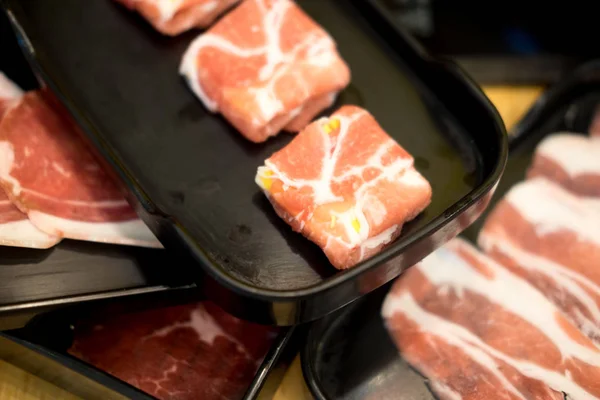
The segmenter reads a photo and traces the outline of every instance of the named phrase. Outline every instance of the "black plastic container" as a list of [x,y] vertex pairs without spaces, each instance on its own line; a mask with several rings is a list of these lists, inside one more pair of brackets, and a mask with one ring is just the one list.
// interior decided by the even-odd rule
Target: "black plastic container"
[[[400,356],[384,326],[380,313],[382,303],[389,289],[388,285],[352,305],[313,324],[310,329],[307,341],[302,353],[302,364],[305,377],[312,392],[317,399],[368,399],[427,400],[436,398],[428,389],[427,380],[407,364]],[[566,131],[583,133],[587,131],[600,102],[600,62],[592,62],[581,67],[566,79],[545,92],[511,133],[511,150],[505,171],[491,204],[482,217],[462,235],[474,243],[485,219],[486,214],[490,212],[497,201],[516,183],[524,179],[526,170],[530,164],[535,147],[545,136],[554,132]]]
[[[29,322],[25,327],[0,334],[0,338],[10,340],[96,383],[101,386],[128,398],[146,400],[155,398],[109,374],[67,353],[73,342],[73,329],[79,316],[88,316],[92,314],[106,314],[111,315],[125,308],[129,311],[173,304],[166,297],[157,303],[155,295],[150,301],[140,296],[126,305],[110,303],[96,303],[93,308],[81,304],[38,315]],[[280,365],[289,363],[297,353],[300,347],[300,340],[305,337],[305,329],[292,327],[290,328],[281,328],[271,347],[257,371],[255,377],[248,387],[243,400],[252,400],[258,397],[264,384],[270,377],[271,372]],[[36,371],[29,371],[35,374],[39,366],[48,362],[41,359],[35,359]],[[19,366],[25,369],[32,369],[26,365]],[[68,374],[62,374],[64,378],[68,380]],[[13,360],[18,366],[18,360]]]
[[143,19],[110,1],[62,0],[60,8],[43,0],[4,0],[24,50],[39,77],[54,91],[81,125],[89,141],[121,180],[139,214],[166,247],[192,260],[192,272],[203,293],[235,315],[258,322],[288,325],[313,320],[341,307],[391,280],[469,225],[483,209],[501,175],[507,154],[506,136],[500,118],[479,89],[455,65],[432,60],[394,26],[370,1],[302,0],[297,3],[331,33],[353,72],[352,85],[341,94],[338,104],[359,104],[369,109],[388,132],[416,157],[416,165],[433,186],[433,202],[419,218],[406,225],[400,238],[381,253],[344,272],[336,271],[317,247],[292,230],[279,218],[253,181],[255,171],[265,158],[290,141],[291,135],[283,134],[260,145],[247,142],[223,119],[208,113],[177,74],[179,61],[196,32],[168,39],[153,31]]

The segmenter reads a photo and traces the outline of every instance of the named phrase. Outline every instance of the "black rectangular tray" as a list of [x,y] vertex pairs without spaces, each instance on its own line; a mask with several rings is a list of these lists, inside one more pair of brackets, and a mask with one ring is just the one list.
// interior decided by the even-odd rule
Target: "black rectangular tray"
[[[385,328],[381,315],[381,307],[391,283],[346,308],[312,324],[302,355],[302,368],[309,387],[316,399],[356,400],[370,398],[393,398],[399,400],[432,400],[437,399],[427,387],[427,380],[402,359]],[[509,189],[516,183],[523,180],[537,144],[547,135],[558,131],[586,132],[600,102],[600,62],[592,62],[579,68],[571,75],[544,93],[511,133],[511,148],[508,162],[503,176],[490,205],[482,217],[463,233],[464,237],[474,243],[488,213]]]
[[[17,352],[8,361],[34,374],[48,369],[41,366],[50,362],[57,363],[71,371],[90,380],[103,387],[131,399],[150,400],[154,397],[103,371],[67,353],[73,342],[73,327],[79,316],[106,313],[111,314],[124,309],[123,304],[95,303],[93,307],[80,304],[38,315],[22,328],[0,333],[0,346],[4,341],[9,340],[43,357],[31,360]],[[255,400],[260,394],[267,380],[278,378],[270,375],[274,369],[282,367],[291,362],[292,358],[296,356],[306,335],[306,329],[299,327],[289,327],[281,330],[257,371],[255,377],[248,387],[242,400]],[[157,306],[164,306],[177,303],[167,296],[160,300],[154,297],[148,301],[141,296],[131,301],[127,306],[128,311],[146,309]],[[78,381],[70,376],[70,372],[57,372],[51,369],[53,380],[60,380],[59,384],[70,385]],[[85,398],[89,398],[83,390],[89,390],[90,385],[85,384],[83,388],[76,386],[68,388],[72,393]],[[103,397],[92,397],[100,399]]]
[[[348,103],[368,107],[385,129],[415,156],[417,166],[433,186],[433,202],[420,217],[405,227],[400,238],[382,253],[342,273],[331,267],[319,248],[294,232],[280,219],[254,183],[254,173],[263,160],[290,141],[291,135],[283,134],[260,145],[246,142],[226,121],[207,112],[178,75],[178,65],[183,52],[197,33],[193,32],[169,39],[153,31],[141,18],[108,0],[63,0],[60,7],[45,0],[3,0],[23,47],[39,78],[57,94],[84,129],[86,136],[126,186],[140,215],[166,247],[195,261],[192,270],[203,292],[233,314],[259,322],[286,325],[317,319],[382,285],[466,227],[481,212],[501,174],[507,154],[506,137],[500,118],[480,90],[453,65],[432,60],[367,0],[302,0],[297,3],[331,33],[354,74],[351,86],[341,94],[337,106]],[[399,262],[386,262],[400,256]]]

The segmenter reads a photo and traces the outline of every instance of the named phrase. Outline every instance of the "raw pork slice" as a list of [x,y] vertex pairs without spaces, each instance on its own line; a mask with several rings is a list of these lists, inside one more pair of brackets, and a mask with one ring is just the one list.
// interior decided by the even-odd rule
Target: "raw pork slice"
[[384,132],[373,116],[363,109],[352,106],[344,106],[329,118],[321,118],[308,126],[284,148],[271,156],[257,172],[256,181],[267,196],[278,214],[296,231],[301,233],[321,247],[333,265],[339,269],[347,268],[376,253],[398,236],[404,223],[414,218],[428,206],[431,200],[431,187],[428,182],[414,167],[413,157]]
[[600,202],[575,196],[552,182],[542,178],[538,178],[516,185],[491,213],[478,239],[481,248],[516,274],[527,280],[542,292],[555,304],[589,337],[600,346]]
[[431,388],[443,399],[487,400],[492,399],[563,399],[562,391],[572,400],[588,400],[600,398],[600,350],[562,315],[560,311],[537,290],[504,267],[482,254],[466,242],[456,239],[424,259],[421,263],[410,269],[396,283],[384,302],[382,313],[392,337],[405,359],[432,381]]
[[262,142],[282,129],[298,131],[305,127],[319,112],[332,105],[338,92],[350,82],[350,70],[338,54],[334,40],[291,0],[246,0],[191,44],[183,58],[180,71],[194,92],[211,112],[220,112],[248,139],[254,142]]
[[26,215],[12,204],[2,189],[0,189],[0,245],[5,246],[36,248],[44,249],[49,248],[60,242],[61,238],[44,233],[35,227],[29,220]]
[[23,94],[22,90],[1,72],[0,73],[0,120],[4,115],[9,108],[15,105]]
[[94,159],[81,140],[76,126],[59,104],[41,92],[30,92],[22,96],[18,104],[10,109],[0,123],[0,183],[13,203],[22,211],[37,228],[50,235],[67,238],[119,244],[160,247],[160,244],[131,208],[113,183]]
[[[4,191],[0,187],[0,245],[8,246],[38,248],[47,248],[51,247],[59,242],[60,238],[46,234],[34,227],[28,219],[27,216],[20,211],[10,202]],[[4,74],[0,73],[0,122],[8,109],[16,105],[23,94],[20,88],[7,78]]]
[[76,325],[74,343],[69,352],[75,356],[160,399],[171,399],[234,400],[241,399],[252,380],[276,333],[274,329],[239,320],[227,314],[211,303],[204,302],[195,304],[170,307],[86,321]]
[[532,165],[528,172],[528,178],[542,176],[554,181],[577,194],[584,196],[600,197],[600,140],[576,134],[561,133],[548,136],[537,148]]
[[193,28],[205,28],[211,25],[217,17],[240,0],[115,0],[130,9],[137,11],[153,25],[156,30],[166,35],[174,36]]

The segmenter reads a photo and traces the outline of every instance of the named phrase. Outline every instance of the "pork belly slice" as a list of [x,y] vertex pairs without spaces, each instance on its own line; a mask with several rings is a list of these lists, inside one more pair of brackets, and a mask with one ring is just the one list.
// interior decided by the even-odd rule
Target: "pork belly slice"
[[256,181],[269,199],[278,215],[290,225],[293,230],[301,233],[320,247],[334,266],[339,269],[348,268],[378,252],[398,236],[404,223],[414,218],[430,204],[432,191],[429,183],[414,167],[414,158],[385,132],[370,113],[356,106],[344,106],[328,118],[322,118],[312,123],[296,136],[286,147],[275,153],[257,170]]
[[[51,247],[61,241],[60,238],[44,233],[33,226],[25,214],[12,204],[4,191],[0,187],[0,245],[18,247],[41,248],[43,249]],[[20,88],[4,75],[0,71],[0,122],[9,109],[17,104],[23,94]]]
[[240,0],[115,0],[131,10],[137,11],[158,31],[165,35],[174,36],[194,28],[206,28],[212,24],[219,16]]
[[177,400],[197,399],[210,400],[237,400],[242,398],[273,341],[277,331],[273,328],[266,327],[239,320],[209,302],[168,307],[139,312],[90,318],[75,325],[74,341],[69,353],[160,399]]
[[576,134],[558,133],[549,136],[540,143],[536,150],[533,162],[527,174],[529,178],[541,176],[549,179],[575,193],[583,196],[600,197],[600,140]]
[[600,345],[600,202],[576,196],[554,183],[544,178],[536,178],[515,186],[496,207],[486,221],[478,240],[480,246],[491,256],[502,263],[514,273],[527,280],[560,308],[580,330]]
[[455,239],[406,272],[395,284],[384,302],[382,313],[390,333],[404,358],[432,381],[432,389],[443,399],[481,400],[486,399],[563,399],[562,391],[573,400],[587,400],[600,398],[600,350],[571,323],[562,314],[541,292],[503,266],[481,253],[465,241]]
[[78,128],[60,104],[41,92],[29,92],[22,96],[18,104],[10,109],[0,123],[0,184],[12,202],[21,210],[38,229],[52,236],[109,243],[153,247],[162,247],[132,209],[109,177],[91,155],[79,135]]
[[254,142],[262,142],[277,134],[283,129],[295,132],[300,130],[319,113],[333,104],[338,92],[348,85],[350,78],[349,68],[340,56],[332,38],[291,0],[246,0],[207,31],[199,36],[189,47],[182,60],[180,70],[194,93],[211,112],[219,112],[247,139]]

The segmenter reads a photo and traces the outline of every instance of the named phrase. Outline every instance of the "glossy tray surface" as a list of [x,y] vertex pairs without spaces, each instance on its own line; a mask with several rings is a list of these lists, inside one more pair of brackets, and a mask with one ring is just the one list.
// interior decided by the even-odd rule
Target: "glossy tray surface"
[[259,321],[289,324],[315,319],[342,306],[398,275],[402,268],[388,268],[384,262],[402,254],[404,268],[429,253],[472,220],[501,174],[506,154],[505,136],[499,118],[478,90],[456,68],[427,59],[367,1],[305,0],[297,3],[332,34],[353,73],[352,85],[342,93],[336,105],[357,104],[368,108],[387,131],[415,156],[417,167],[433,185],[433,202],[421,216],[404,228],[402,236],[386,250],[349,271],[336,272],[319,249],[281,221],[254,182],[254,173],[263,160],[290,141],[291,136],[285,133],[261,145],[246,142],[225,120],[206,111],[177,74],[179,61],[196,32],[173,38],[162,37],[138,16],[109,1],[64,0],[59,8],[43,0],[4,0],[29,59],[42,80],[58,95],[81,125],[100,155],[111,165],[126,186],[142,218],[168,248],[188,253],[197,264],[197,272],[210,276],[206,291],[219,303],[236,314]]

